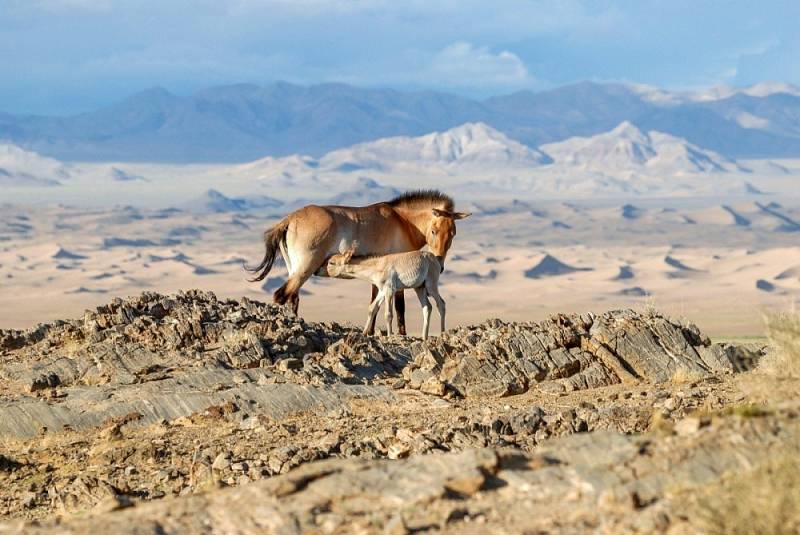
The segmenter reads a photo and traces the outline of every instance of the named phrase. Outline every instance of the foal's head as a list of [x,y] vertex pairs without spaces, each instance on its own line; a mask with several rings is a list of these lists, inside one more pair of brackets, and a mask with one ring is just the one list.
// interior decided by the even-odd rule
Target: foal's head
[[465,218],[472,214],[460,212],[452,212],[436,208],[432,208],[433,216],[430,222],[426,235],[426,241],[431,251],[437,258],[444,270],[444,260],[449,249],[456,234],[456,228],[455,221]]
[[348,249],[343,252],[332,255],[322,267],[319,271],[327,270],[327,275],[331,277],[337,277],[343,274],[346,265],[351,261],[358,246],[358,242],[353,242]]

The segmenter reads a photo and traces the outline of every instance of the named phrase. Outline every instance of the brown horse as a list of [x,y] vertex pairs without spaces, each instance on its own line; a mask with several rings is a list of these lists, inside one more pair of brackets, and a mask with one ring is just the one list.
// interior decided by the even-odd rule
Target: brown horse
[[[390,201],[363,207],[325,206],[309,205],[293,212],[264,233],[265,255],[260,264],[247,270],[257,274],[251,281],[262,281],[270,271],[279,250],[290,273],[287,280],[274,294],[274,301],[279,304],[289,303],[294,311],[298,312],[300,287],[319,270],[330,256],[350,250],[355,243],[355,255],[379,255],[417,250],[427,245],[444,269],[444,260],[456,233],[455,221],[470,216],[468,213],[455,212],[452,198],[435,190],[422,190],[405,193]],[[404,302],[401,290],[395,298],[400,333],[405,335]],[[373,287],[373,300],[377,289]],[[374,333],[374,323],[369,330]]]

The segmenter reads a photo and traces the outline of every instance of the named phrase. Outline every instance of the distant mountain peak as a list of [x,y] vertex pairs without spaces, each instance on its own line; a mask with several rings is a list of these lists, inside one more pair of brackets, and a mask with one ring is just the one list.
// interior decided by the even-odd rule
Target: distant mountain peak
[[550,162],[549,157],[537,149],[533,149],[511,139],[504,134],[482,122],[463,124],[442,132],[435,132],[417,137],[404,136],[385,138],[332,152],[320,159],[320,164],[324,167],[346,170],[368,169],[383,170],[399,165],[415,165],[472,166],[489,165],[534,167]]
[[714,152],[697,147],[684,139],[657,131],[643,132],[629,121],[624,121],[610,131],[589,137],[574,137],[561,142],[544,145],[540,148],[554,159],[556,164],[581,167],[611,174],[622,171],[649,172],[669,175],[734,170],[742,170],[736,162]]
[[[621,139],[630,140],[639,143],[648,143],[647,135],[634,124],[632,122],[625,120],[608,132],[608,136],[615,136]],[[602,136],[606,134],[598,134]]]

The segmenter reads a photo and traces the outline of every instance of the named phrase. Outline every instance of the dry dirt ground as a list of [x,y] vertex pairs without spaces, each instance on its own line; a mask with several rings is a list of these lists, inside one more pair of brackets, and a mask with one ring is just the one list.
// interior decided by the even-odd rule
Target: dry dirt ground
[[529,533],[550,532],[694,532],[702,527],[691,504],[732,475],[755,471],[770,459],[796,455],[800,439],[800,410],[791,402],[765,408],[753,405],[748,388],[754,368],[770,349],[760,343],[712,343],[697,327],[654,312],[612,311],[596,315],[557,315],[538,323],[508,323],[497,320],[457,328],[424,343],[414,338],[370,338],[341,325],[304,322],[273,306],[249,300],[225,300],[207,292],[190,291],[172,295],[146,294],[125,300],[115,299],[78,319],[58,321],[25,331],[0,330],[0,533],[83,533],[91,529],[117,533],[403,533],[420,531]]

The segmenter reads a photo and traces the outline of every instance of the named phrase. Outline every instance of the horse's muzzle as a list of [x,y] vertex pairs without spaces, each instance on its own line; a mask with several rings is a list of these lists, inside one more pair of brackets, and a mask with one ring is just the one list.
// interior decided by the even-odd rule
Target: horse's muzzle
[[441,274],[444,270],[444,256],[437,256],[434,258],[436,258],[440,265],[440,272]]

